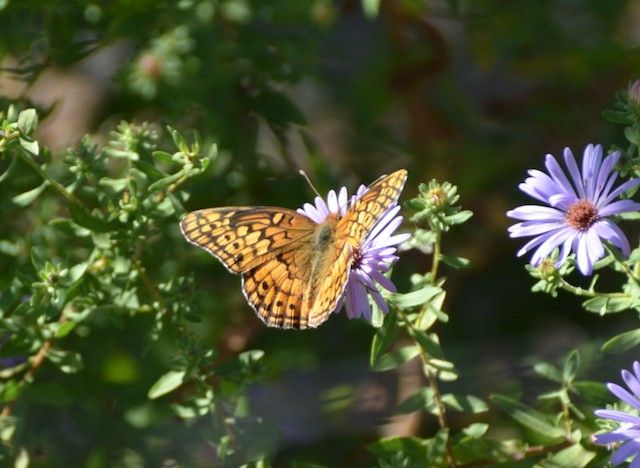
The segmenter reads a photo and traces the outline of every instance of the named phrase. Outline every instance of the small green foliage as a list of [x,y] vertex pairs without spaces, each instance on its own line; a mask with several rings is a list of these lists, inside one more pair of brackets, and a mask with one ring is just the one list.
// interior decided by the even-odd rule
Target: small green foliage
[[[2,466],[285,466],[287,454],[304,450],[331,466],[344,462],[383,467],[519,466],[562,467],[604,466],[611,452],[592,443],[593,432],[619,428],[593,416],[593,408],[609,406],[637,416],[635,409],[615,403],[603,383],[584,379],[595,359],[581,348],[552,363],[534,359],[526,386],[495,372],[511,359],[476,354],[475,339],[491,339],[498,354],[512,347],[491,330],[493,298],[466,295],[468,256],[484,266],[500,252],[492,247],[481,253],[504,212],[503,197],[494,192],[541,140],[530,121],[549,123],[557,140],[573,140],[582,130],[574,115],[594,115],[593,99],[585,99],[585,90],[598,88],[600,96],[633,61],[625,47],[630,27],[622,20],[628,2],[581,2],[579,21],[559,21],[580,2],[512,2],[438,2],[362,0],[358,2],[213,0],[181,0],[174,2],[0,1],[4,28],[1,42],[3,85],[10,95],[16,78],[26,84],[13,104],[5,95],[0,105],[0,455]],[[369,382],[334,383],[321,389],[306,372],[332,359],[343,364],[345,354],[362,344],[363,323],[296,334],[252,327],[235,279],[183,241],[177,223],[187,208],[264,203],[294,207],[293,182],[283,174],[308,165],[323,185],[349,167],[376,172],[386,150],[404,152],[412,186],[421,170],[454,176],[482,212],[482,219],[460,251],[449,249],[444,236],[473,215],[461,207],[456,185],[431,180],[408,203],[413,235],[400,249],[420,251],[396,272],[429,262],[395,293],[385,293],[391,311],[386,315],[374,304],[369,362],[376,375],[366,378],[385,380],[384,391],[366,392]],[[573,256],[556,268],[558,251],[536,268],[527,267],[534,280],[533,291],[557,296],[561,290],[579,297],[584,309],[614,321],[640,311],[640,248],[626,258],[607,245],[608,254],[594,265],[600,275],[576,286]],[[521,93],[492,82],[492,89],[457,90],[459,67],[450,67],[448,44],[432,15],[462,19],[475,71],[512,83],[514,71],[537,91]],[[372,158],[347,160],[339,155],[329,169],[315,146],[317,125],[305,126],[334,98],[340,116],[354,116],[354,141]],[[640,176],[640,82],[633,82],[602,117],[618,126],[621,176]],[[374,438],[374,432],[331,432],[333,420],[351,421],[384,405],[384,417],[400,418],[418,411],[422,419],[410,435]],[[69,99],[66,77],[85,79],[96,103],[64,115]],[[640,343],[640,334],[633,326],[604,343],[604,352],[633,351]],[[53,133],[81,123],[90,135],[72,135],[74,147],[60,150]],[[311,409],[320,399],[322,414],[301,414],[298,398]],[[266,415],[275,415],[290,438],[285,441]],[[637,223],[640,213],[629,211],[618,218]],[[588,41],[575,41],[584,25],[589,25]],[[344,45],[354,31],[368,40]],[[388,126],[402,114],[405,131]],[[370,458],[364,459],[354,444],[367,445]],[[293,467],[319,467],[315,462],[290,462]],[[396,387],[403,400],[390,410]],[[556,346],[574,338],[560,331]],[[287,393],[287,379],[304,384]],[[345,142],[330,135],[323,147]],[[518,318],[533,309],[511,307]],[[448,339],[462,329],[465,343]],[[638,186],[621,195],[637,199]],[[316,343],[329,335],[325,349]],[[303,95],[304,113],[296,106]],[[482,273],[480,287],[491,277]]]
[[564,438],[564,432],[562,428],[554,424],[549,417],[542,413],[513,399],[502,395],[492,395],[491,401],[495,404],[513,419],[525,427],[536,432],[541,436],[549,439],[553,442],[558,442]]
[[[477,396],[441,392],[440,385],[444,382],[452,382],[458,378],[458,372],[453,363],[447,360],[435,327],[439,323],[447,323],[450,317],[443,310],[446,293],[443,288],[444,278],[438,278],[438,269],[441,261],[455,269],[466,267],[470,264],[466,259],[441,253],[442,233],[470,218],[471,213],[453,205],[458,199],[455,186],[448,183],[440,184],[433,180],[429,185],[420,184],[420,195],[406,204],[416,212],[410,219],[416,223],[428,225],[426,229],[416,225],[411,239],[403,245],[403,249],[416,248],[425,253],[432,254],[432,266],[429,272],[422,274],[414,273],[411,278],[412,290],[405,293],[394,293],[388,300],[391,310],[374,336],[371,348],[370,363],[373,370],[380,371],[392,370],[417,357],[421,359],[421,367],[428,386],[421,388],[398,405],[395,412],[401,414],[423,411],[435,415],[440,423],[440,428],[434,437],[426,439],[414,438],[395,438],[383,439],[369,446],[369,450],[378,456],[379,466],[449,466],[456,463],[453,441],[449,436],[450,430],[446,424],[447,410],[474,414],[486,412],[489,407]],[[394,348],[392,343],[402,337],[410,340],[412,344]]]
[[[50,383],[89,373],[113,385],[131,384],[142,377],[141,366],[128,354],[116,353],[99,358],[91,352],[91,336],[145,323],[145,342],[131,344],[135,354],[142,354],[157,341],[170,341],[174,356],[161,367],[155,358],[147,395],[159,407],[187,420],[212,415],[211,436],[221,459],[238,460],[261,459],[273,448],[277,433],[260,420],[248,416],[241,401],[248,384],[261,376],[263,351],[248,351],[212,365],[216,353],[195,335],[190,326],[201,319],[195,306],[193,279],[188,275],[175,275],[176,266],[172,259],[176,225],[188,196],[181,188],[184,183],[205,171],[217,157],[217,146],[211,142],[201,142],[197,136],[191,141],[171,127],[166,133],[152,124],[121,122],[102,147],[86,137],[57,164],[41,156],[49,153],[31,138],[39,119],[34,108],[18,112],[12,106],[0,115],[3,137],[0,141],[0,160],[11,160],[4,173],[25,173],[28,177],[2,179],[14,193],[3,207],[5,219],[21,220],[21,208],[42,204],[49,207],[42,235],[18,230],[2,241],[5,266],[14,272],[14,279],[0,293],[0,327],[3,331],[0,353],[10,359],[2,370],[0,398],[5,405],[1,435],[6,446],[12,445],[20,419],[9,416],[32,404],[74,400],[64,385],[49,383],[64,390],[56,401],[53,390],[44,400],[37,375],[44,373]],[[149,407],[130,408],[125,419],[142,428],[154,418]],[[154,266],[160,258],[167,269],[161,272]],[[263,445],[250,441],[251,437],[263,438]]]
[[472,216],[472,212],[468,210],[462,210],[459,206],[455,206],[460,197],[457,193],[457,187],[447,182],[440,184],[436,180],[432,180],[427,184],[419,184],[419,196],[412,199],[407,202],[407,206],[417,212],[411,216],[410,220],[416,223],[427,223],[432,231],[439,232],[445,232],[455,225],[464,223]]
[[526,265],[526,269],[532,277],[538,280],[532,287],[532,292],[543,292],[549,294],[553,297],[557,297],[558,289],[562,289],[564,277],[570,274],[574,269],[574,262],[572,257],[557,267],[556,264],[559,252],[557,248],[549,257],[545,259],[536,267],[530,265]]
[[602,347],[602,350],[607,353],[619,353],[627,351],[634,348],[640,344],[640,329],[636,329],[634,330],[626,331],[611,338],[604,343]]

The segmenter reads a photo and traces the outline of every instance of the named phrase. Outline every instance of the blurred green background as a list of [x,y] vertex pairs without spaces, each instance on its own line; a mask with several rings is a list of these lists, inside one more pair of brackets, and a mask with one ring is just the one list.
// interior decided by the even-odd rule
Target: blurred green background
[[[528,200],[516,189],[528,168],[542,168],[545,153],[559,154],[568,145],[578,155],[588,143],[602,143],[606,148],[622,139],[618,129],[603,122],[600,115],[640,72],[640,4],[637,0],[443,1],[213,0],[0,1],[0,92],[4,101],[34,105],[46,114],[36,136],[59,160],[88,133],[99,146],[121,120],[150,123],[160,129],[168,124],[190,135],[192,130],[219,147],[219,155],[207,171],[182,187],[191,194],[186,209],[245,204],[272,205],[297,208],[314,196],[297,171],[304,168],[322,193],[346,184],[351,190],[397,168],[407,168],[410,176],[402,200],[413,197],[418,183],[435,178],[457,184],[463,207],[476,213],[470,222],[444,239],[447,252],[469,258],[473,265],[465,271],[448,271],[446,308],[452,320],[440,332],[444,348],[463,374],[451,387],[483,396],[496,391],[530,393],[528,363],[532,356],[555,360],[577,345],[583,349],[590,378],[612,378],[631,357],[622,355],[604,362],[596,357],[599,342],[632,324],[633,317],[621,313],[603,319],[583,311],[577,299],[561,295],[558,299],[532,294],[523,259],[514,258],[521,243],[507,238],[505,211]],[[265,375],[247,389],[250,411],[279,429],[264,440],[277,467],[298,459],[336,467],[371,464],[365,444],[384,434],[431,434],[437,420],[417,415],[390,417],[392,406],[421,385],[417,364],[392,373],[372,373],[367,367],[372,328],[365,321],[350,321],[340,312],[318,329],[301,332],[268,329],[257,319],[242,296],[239,281],[211,257],[181,240],[177,221],[148,246],[163,255],[149,275],[155,279],[193,273],[197,292],[193,304],[204,320],[193,329],[222,360],[248,349],[264,349]],[[90,338],[75,337],[70,345],[84,356],[83,372],[64,376],[45,366],[38,375],[40,394],[15,409],[26,421],[16,443],[29,449],[32,462],[136,466],[179,463],[205,465],[215,460],[205,420],[188,425],[164,414],[146,423],[146,391],[168,368],[174,346],[164,330],[154,341],[149,337],[152,319],[141,314],[95,331]],[[21,217],[2,215],[1,239],[36,235],[50,215],[44,198]],[[395,267],[394,280],[402,291],[409,288],[409,274],[427,270],[430,257],[408,250]],[[7,287],[17,268],[26,261],[0,253],[0,286]],[[624,225],[633,245],[637,243],[638,228]],[[20,192],[0,185],[2,198]],[[17,186],[34,186],[29,180],[16,181]],[[453,418],[452,427],[469,423]],[[67,389],[55,404],[59,387]]]

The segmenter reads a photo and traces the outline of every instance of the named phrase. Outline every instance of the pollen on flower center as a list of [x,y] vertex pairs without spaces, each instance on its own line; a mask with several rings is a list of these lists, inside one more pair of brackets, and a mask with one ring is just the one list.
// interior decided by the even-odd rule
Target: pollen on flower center
[[581,199],[571,205],[566,212],[565,217],[566,221],[570,226],[579,230],[586,230],[598,219],[598,210],[590,201]]
[[353,257],[352,268],[358,266],[362,257],[362,254],[360,249],[358,248],[354,248],[352,254]]
[[428,191],[425,198],[426,198],[428,202],[436,207],[440,208],[446,203],[447,199],[447,194],[442,188],[438,186]]

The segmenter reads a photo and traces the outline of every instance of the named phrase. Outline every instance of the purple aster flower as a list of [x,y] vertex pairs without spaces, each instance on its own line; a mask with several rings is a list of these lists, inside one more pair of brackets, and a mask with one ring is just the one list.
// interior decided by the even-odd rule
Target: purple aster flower
[[[348,318],[352,319],[362,317],[369,321],[373,318],[368,296],[370,296],[384,313],[388,312],[388,306],[378,289],[378,285],[392,292],[396,291],[395,285],[384,275],[399,258],[396,254],[396,246],[411,237],[409,233],[393,235],[394,231],[399,227],[403,220],[402,216],[398,215],[400,208],[397,203],[390,206],[364,240],[359,250],[355,255],[344,294],[335,310],[339,311],[344,303]],[[337,193],[333,189],[328,193],[326,202],[320,196],[316,197],[313,204],[307,203],[297,211],[317,223],[321,223],[331,214],[337,214],[343,217],[347,211],[367,190],[367,186],[361,185],[354,196],[349,199],[346,188],[342,187]]]
[[640,362],[636,361],[633,364],[633,373],[623,369],[621,374],[624,381],[631,392],[616,384],[612,383],[607,384],[609,391],[630,407],[626,411],[616,410],[596,410],[595,413],[598,417],[613,421],[619,426],[616,430],[594,435],[594,443],[601,445],[620,444],[611,457],[611,463],[616,466],[633,457],[630,468],[640,468],[640,457],[635,456],[640,452]]
[[520,256],[535,248],[530,264],[537,266],[557,247],[561,249],[556,264],[557,268],[566,260],[571,251],[575,252],[578,269],[586,276],[592,273],[594,263],[606,254],[602,240],[608,241],[622,251],[625,256],[629,255],[630,247],[627,239],[620,229],[610,218],[615,215],[640,209],[640,204],[630,200],[616,200],[622,193],[639,184],[640,179],[632,179],[613,189],[618,173],[613,168],[622,155],[618,150],[603,158],[602,146],[589,144],[584,151],[581,172],[570,149],[565,147],[564,156],[568,176],[551,154],[547,155],[545,163],[548,173],[530,169],[528,178],[519,187],[523,192],[549,206],[526,205],[507,212],[507,216],[522,221],[509,228],[510,238],[536,236],[522,247],[516,255]]

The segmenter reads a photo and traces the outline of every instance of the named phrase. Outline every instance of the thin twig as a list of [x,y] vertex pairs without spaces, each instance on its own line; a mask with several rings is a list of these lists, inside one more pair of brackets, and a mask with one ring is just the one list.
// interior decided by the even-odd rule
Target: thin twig
[[[32,358],[31,363],[27,371],[24,375],[20,382],[19,387],[21,387],[33,381],[35,375],[40,368],[53,344],[53,338],[48,338],[42,345],[34,357]],[[11,415],[13,410],[13,407],[17,400],[12,401],[7,403],[0,413],[1,418],[7,417]],[[66,321],[66,317],[63,313],[59,318],[58,323],[61,324]]]
[[34,170],[45,181],[56,191],[67,200],[75,205],[83,211],[89,216],[91,216],[84,204],[73,194],[55,180],[34,161],[24,150],[21,149],[17,151],[18,156]]

